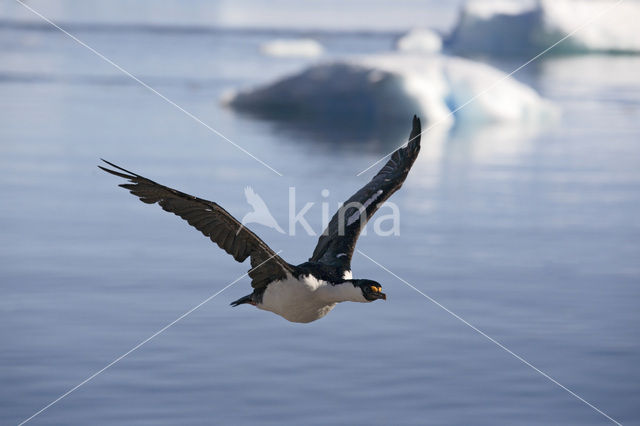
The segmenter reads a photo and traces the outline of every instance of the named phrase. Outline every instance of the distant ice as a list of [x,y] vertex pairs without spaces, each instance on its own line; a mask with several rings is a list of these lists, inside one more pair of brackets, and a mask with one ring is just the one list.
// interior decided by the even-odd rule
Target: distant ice
[[[553,115],[555,109],[532,89],[488,65],[470,60],[436,54],[414,54],[398,52],[378,55],[355,57],[312,66],[298,73],[260,87],[230,94],[225,101],[234,108],[267,117],[288,120],[318,120],[331,123],[360,121],[387,123],[391,120],[405,121],[416,112],[427,122],[437,122],[449,125],[455,123],[481,123],[511,121],[539,121]],[[471,98],[476,98],[466,105]]]
[[537,0],[527,0],[523,1],[511,0],[469,0],[464,4],[463,11],[464,14],[481,19],[488,19],[496,17],[498,15],[518,15],[535,8],[538,2]]
[[407,34],[398,39],[396,43],[398,50],[413,52],[425,52],[432,53],[441,51],[442,47],[442,39],[439,34],[431,30],[418,28],[412,30]]
[[268,42],[261,45],[261,52],[266,55],[280,57],[316,57],[322,55],[324,51],[323,45],[312,39],[304,38],[306,39],[279,39]]
[[525,2],[518,2],[503,0],[475,0],[467,3],[462,10],[457,24],[446,43],[447,47],[455,53],[485,53],[506,55],[519,54],[532,54],[542,51],[583,25],[584,27],[553,49],[553,53],[605,52],[616,53],[640,52],[640,32],[637,27],[640,20],[640,2],[631,0],[620,3],[610,0],[541,0]]

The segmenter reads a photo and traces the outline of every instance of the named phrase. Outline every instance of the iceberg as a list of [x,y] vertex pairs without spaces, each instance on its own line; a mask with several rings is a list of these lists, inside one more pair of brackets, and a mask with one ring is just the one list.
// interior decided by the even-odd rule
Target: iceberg
[[229,107],[266,118],[296,121],[310,120],[338,125],[346,122],[353,126],[355,122],[362,124],[400,122],[404,124],[407,118],[417,114],[430,124],[443,124],[448,127],[454,124],[526,121],[538,122],[554,115],[555,109],[532,89],[489,65],[462,58],[435,54],[394,52],[385,54],[351,57],[313,65],[302,71],[257,88],[230,93],[223,100]]
[[432,30],[416,28],[400,38],[396,41],[396,46],[398,50],[412,52],[422,52],[433,53],[441,51],[442,47],[442,39],[440,35]]
[[640,53],[640,33],[637,29],[637,23],[640,19],[640,2],[636,1],[619,2],[612,0],[538,0],[534,2],[519,2],[500,0],[476,0],[468,3],[463,7],[456,26],[444,43],[451,52],[462,54],[533,55],[542,51],[571,33],[572,35],[554,48],[551,53],[558,54],[595,52],[618,53]]
[[278,39],[262,44],[260,48],[262,53],[269,56],[282,57],[316,57],[321,55],[324,53],[324,49],[322,45],[313,39]]

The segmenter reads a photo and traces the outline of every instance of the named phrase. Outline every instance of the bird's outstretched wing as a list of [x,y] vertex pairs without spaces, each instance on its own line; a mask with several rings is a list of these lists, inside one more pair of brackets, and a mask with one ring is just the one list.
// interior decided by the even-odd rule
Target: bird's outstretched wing
[[117,170],[99,166],[102,170],[130,181],[130,183],[118,185],[127,189],[145,203],[150,204],[158,203],[164,210],[176,214],[197,229],[241,263],[249,257],[253,268],[249,272],[252,282],[252,286],[257,289],[264,288],[272,279],[285,279],[287,272],[293,272],[293,267],[286,262],[255,234],[245,227],[223,208],[216,203],[195,197],[168,187],[159,184],[107,161],[101,160]]
[[409,137],[409,142],[406,146],[395,151],[382,169],[373,177],[371,181],[349,198],[335,214],[320,238],[312,256],[309,260],[313,262],[319,262],[339,268],[341,271],[350,270],[350,263],[359,234],[367,221],[390,196],[401,187],[420,150],[420,141],[421,127],[420,120],[414,115],[412,130]]

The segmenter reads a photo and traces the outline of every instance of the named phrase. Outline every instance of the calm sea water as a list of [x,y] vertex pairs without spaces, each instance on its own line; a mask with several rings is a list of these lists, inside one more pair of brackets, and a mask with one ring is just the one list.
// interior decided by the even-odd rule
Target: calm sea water
[[[182,30],[70,24],[74,34],[284,174],[281,178],[58,32],[41,27],[0,24],[0,316],[0,424],[20,422],[248,270],[174,216],[140,202],[116,186],[118,180],[96,169],[100,156],[164,183],[218,202],[239,218],[249,211],[242,192],[248,184],[265,199],[282,226],[287,223],[289,190],[294,186],[300,209],[308,200],[316,203],[306,217],[316,232],[321,232],[321,202],[329,203],[332,210],[373,175],[354,176],[399,141],[336,140],[341,132],[330,129],[298,129],[289,124],[256,120],[221,107],[218,99],[229,89],[251,85],[302,67],[309,60],[268,58],[259,54],[259,44],[277,37],[297,35],[299,30]],[[363,252],[622,423],[640,425],[640,312],[640,58],[629,56],[550,57],[525,69],[519,77],[563,108],[560,122],[543,128],[497,126],[432,133],[424,137],[423,150],[403,189],[391,198],[401,209],[400,236],[380,237],[370,232],[357,245]],[[460,424],[607,424],[605,418],[362,256],[354,256],[353,275],[380,280],[390,298],[386,303],[342,304],[323,320],[302,326],[250,307],[230,308],[229,302],[251,291],[248,279],[242,280],[34,419],[31,424]],[[314,32],[328,50],[327,56],[389,50],[394,33]],[[254,224],[253,229],[293,264],[310,256],[316,241],[299,227],[294,238]],[[511,70],[520,63],[500,60],[496,65]],[[26,18],[14,9],[8,18]],[[82,8],[81,21],[92,12]]]

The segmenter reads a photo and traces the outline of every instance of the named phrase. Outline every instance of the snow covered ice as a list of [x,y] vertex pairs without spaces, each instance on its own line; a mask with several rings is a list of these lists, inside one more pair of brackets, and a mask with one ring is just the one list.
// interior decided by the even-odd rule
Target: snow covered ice
[[396,43],[398,50],[416,52],[425,52],[432,53],[441,51],[442,47],[442,37],[437,33],[428,29],[417,28],[412,30],[407,34],[398,39]]
[[359,56],[313,65],[296,74],[285,77],[263,86],[229,94],[224,101],[232,107],[266,117],[293,120],[309,119],[336,122],[348,117],[350,121],[356,120],[370,122],[374,121],[403,120],[417,112],[426,122],[450,125],[454,123],[481,123],[513,121],[537,122],[553,115],[555,110],[532,89],[488,65],[466,59],[435,54],[415,54],[399,52],[365,56]]
[[261,51],[264,55],[279,57],[314,57],[322,55],[324,51],[323,45],[312,39],[304,38],[306,39],[278,39],[267,42],[261,45]]
[[636,24],[640,21],[640,2],[632,0],[621,2],[610,0],[538,0],[534,2],[519,2],[500,0],[476,0],[468,3],[464,6],[456,26],[446,41],[446,46],[455,53],[484,53],[504,55],[530,55],[538,53],[549,47],[569,34],[574,33],[553,49],[552,54],[598,52],[621,53],[640,52],[640,33]]

